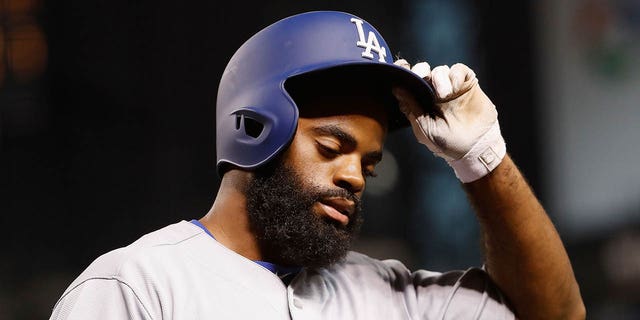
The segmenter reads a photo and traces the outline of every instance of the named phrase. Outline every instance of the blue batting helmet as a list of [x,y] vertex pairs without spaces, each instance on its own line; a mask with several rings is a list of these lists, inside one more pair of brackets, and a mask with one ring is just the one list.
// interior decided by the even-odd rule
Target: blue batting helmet
[[[300,14],[283,19],[265,28],[253,36],[240,47],[230,60],[222,76],[218,91],[216,117],[217,172],[223,174],[222,166],[231,165],[247,169],[256,168],[269,161],[287,146],[296,131],[299,112],[295,102],[285,88],[285,83],[290,77],[332,68],[352,68],[376,73],[390,83],[407,87],[426,108],[430,108],[433,102],[432,90],[426,82],[412,72],[393,64],[392,54],[386,42],[375,28],[362,19],[348,13],[329,11],[320,11]],[[407,122],[403,115],[397,111],[390,118],[389,128],[404,126]]]

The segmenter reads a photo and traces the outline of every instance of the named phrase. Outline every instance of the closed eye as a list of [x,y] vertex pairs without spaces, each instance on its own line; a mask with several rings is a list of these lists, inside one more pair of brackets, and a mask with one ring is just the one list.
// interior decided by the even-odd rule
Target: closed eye
[[[333,147],[333,143],[328,144],[325,142],[316,141],[317,148],[318,148],[320,153],[325,157],[329,159],[332,159],[342,154],[342,151],[338,145],[334,146]],[[379,162],[381,157],[381,153],[377,152],[369,154],[365,157],[366,162],[373,163],[368,165],[363,165],[362,174],[365,177],[369,177],[373,178],[378,176],[379,174],[368,168],[375,167],[375,163]]]
[[321,152],[325,157],[332,158],[337,156],[341,154],[340,150],[318,142],[317,145]]

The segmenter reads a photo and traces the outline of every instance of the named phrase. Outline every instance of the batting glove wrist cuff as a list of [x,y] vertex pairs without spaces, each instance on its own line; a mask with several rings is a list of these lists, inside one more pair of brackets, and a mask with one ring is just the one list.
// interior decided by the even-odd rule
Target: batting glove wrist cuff
[[478,142],[474,144],[470,151],[465,154],[462,158],[455,160],[447,161],[449,165],[453,168],[456,175],[461,182],[466,183],[475,181],[485,176],[495,169],[500,164],[506,153],[506,144],[501,134],[498,121],[495,121],[489,130],[482,136]]

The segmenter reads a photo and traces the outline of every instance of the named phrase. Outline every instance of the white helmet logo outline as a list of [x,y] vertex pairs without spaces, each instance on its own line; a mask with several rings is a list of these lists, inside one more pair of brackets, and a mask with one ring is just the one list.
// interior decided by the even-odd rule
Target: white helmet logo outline
[[368,59],[373,60],[374,58],[372,51],[378,54],[379,59],[377,60],[380,62],[385,62],[385,58],[387,54],[385,47],[381,47],[378,39],[373,31],[369,31],[368,36],[365,42],[365,36],[363,28],[363,20],[355,18],[351,18],[350,21],[356,25],[357,30],[359,39],[356,43],[356,46],[366,49],[362,52],[361,56]]

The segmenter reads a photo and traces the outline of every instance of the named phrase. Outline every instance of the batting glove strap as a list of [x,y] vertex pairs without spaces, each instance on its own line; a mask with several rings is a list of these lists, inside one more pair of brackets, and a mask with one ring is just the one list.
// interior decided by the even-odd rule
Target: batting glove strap
[[476,144],[474,144],[470,151],[461,158],[457,160],[447,161],[454,171],[459,180],[464,183],[473,182],[485,176],[495,169],[502,161],[506,153],[506,144],[501,134],[498,121],[495,121],[491,127],[480,139]]

